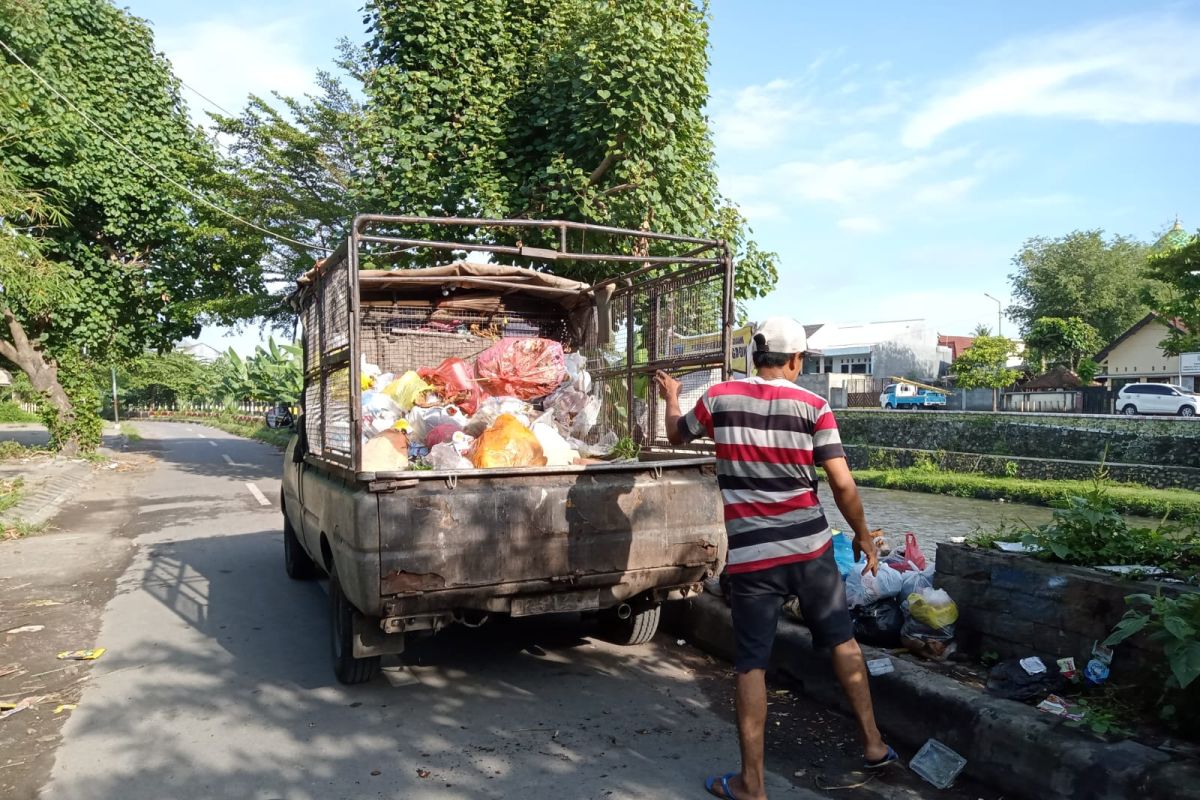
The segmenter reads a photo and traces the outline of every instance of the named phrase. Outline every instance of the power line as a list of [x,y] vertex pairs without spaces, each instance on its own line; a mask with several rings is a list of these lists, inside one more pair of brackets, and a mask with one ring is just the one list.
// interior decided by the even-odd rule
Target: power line
[[180,79],[176,75],[176,78],[183,87],[189,90],[218,110],[231,117],[237,116],[201,92]]
[[36,70],[22,59],[4,40],[0,38],[0,46],[31,74],[47,89],[104,136],[153,173],[166,182],[207,206],[237,222],[277,240],[304,248],[329,253],[330,249],[291,238],[274,232],[250,221],[210,200],[192,189],[164,173],[114,136],[58,90]]

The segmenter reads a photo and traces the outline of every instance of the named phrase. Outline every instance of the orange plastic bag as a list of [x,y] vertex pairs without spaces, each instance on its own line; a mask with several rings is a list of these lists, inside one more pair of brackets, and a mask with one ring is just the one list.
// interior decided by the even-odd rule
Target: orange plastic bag
[[479,438],[470,456],[473,465],[478,468],[545,466],[547,461],[542,448],[534,433],[511,414],[502,414]]

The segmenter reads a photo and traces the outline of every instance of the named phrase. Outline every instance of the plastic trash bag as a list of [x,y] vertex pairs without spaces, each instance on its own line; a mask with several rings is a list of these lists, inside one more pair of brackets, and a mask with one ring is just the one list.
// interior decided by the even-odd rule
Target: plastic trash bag
[[954,640],[954,625],[950,624],[944,627],[930,626],[911,618],[905,620],[901,632],[901,645],[916,655],[935,660],[942,660],[956,651]]
[[1021,665],[1019,659],[1010,659],[996,664],[990,671],[987,682],[987,691],[993,695],[1014,700],[1025,701],[1041,698],[1048,694],[1061,692],[1066,683],[1057,665],[1053,660],[1044,660],[1046,671],[1033,674],[1028,673]]
[[532,406],[524,401],[514,397],[486,397],[481,401],[476,413],[472,415],[464,427],[464,431],[470,435],[478,437],[498,419],[502,414],[508,414],[515,417],[526,426],[531,425]]
[[360,388],[364,391],[371,389],[376,385],[377,381],[382,372],[379,366],[367,362],[365,354],[360,356]]
[[415,406],[426,407],[432,404],[431,395],[435,394],[433,387],[424,380],[414,371],[409,371],[382,387],[382,392],[389,396],[401,410],[407,412]]
[[460,451],[453,442],[444,442],[431,447],[427,460],[433,470],[466,470],[473,469],[474,465]]
[[427,444],[429,433],[436,428],[447,425],[452,425],[461,430],[468,422],[455,406],[423,408],[418,406],[412,408],[405,416],[411,426],[410,438],[414,443]]
[[567,466],[573,464],[580,456],[579,452],[571,447],[567,440],[552,426],[544,422],[535,422],[531,429],[541,446],[546,459],[547,466]]
[[562,383],[567,374],[563,349],[561,343],[541,338],[518,339],[504,338],[476,357],[476,374],[484,391],[491,396],[513,396],[525,401],[550,394]]
[[367,391],[362,394],[363,427],[368,435],[379,434],[394,427],[395,423],[401,418],[401,410],[389,396],[381,392]]
[[845,577],[845,588],[848,607],[852,610],[865,605],[868,603],[865,590],[862,583],[862,577],[860,569],[851,569]]
[[478,468],[546,466],[546,457],[535,434],[512,414],[502,414],[496,420],[478,439],[470,456],[472,463]]
[[919,592],[908,595],[908,614],[913,620],[933,628],[939,629],[948,627],[954,624],[958,618],[958,608],[948,593],[941,589],[926,588]]
[[901,589],[899,597],[903,598],[902,605],[907,607],[909,595],[920,594],[922,590],[932,588],[932,579],[935,572],[931,567],[924,571],[909,570],[900,573],[901,577]]
[[586,395],[592,390],[592,379],[590,374],[587,370],[587,358],[578,352],[565,355],[564,364],[570,386],[576,391]]
[[846,578],[854,566],[853,542],[850,536],[843,532],[834,530],[832,537],[832,542],[834,558],[842,577]]
[[407,434],[394,428],[385,431],[367,441],[362,450],[362,470],[369,472],[391,472],[408,470],[409,464],[409,442]]
[[443,423],[429,429],[426,433],[424,441],[426,446],[431,448],[443,443],[449,442],[453,438],[454,434],[462,430],[462,426],[455,423]]
[[475,414],[484,394],[476,380],[471,366],[461,358],[446,358],[435,368],[421,368],[417,371],[419,376],[431,385],[440,396],[444,403],[458,406],[468,416]]
[[855,638],[860,642],[881,647],[898,647],[904,622],[904,615],[897,600],[893,597],[868,604],[857,609],[853,614],[853,618]]
[[927,567],[927,560],[920,548],[913,533],[909,532],[905,534],[905,544],[903,548],[890,554],[884,561],[898,571],[925,571]]
[[861,580],[867,602],[869,603],[898,597],[902,591],[903,581],[901,574],[889,565],[885,563],[880,565],[877,574],[873,576],[870,572],[861,576]]

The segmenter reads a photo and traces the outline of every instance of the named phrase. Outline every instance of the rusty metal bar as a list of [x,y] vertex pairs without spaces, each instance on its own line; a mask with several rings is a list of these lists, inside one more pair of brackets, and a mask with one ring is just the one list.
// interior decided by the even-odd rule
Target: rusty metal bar
[[[516,247],[507,245],[491,245],[412,239],[367,234],[359,235],[360,242],[395,245],[405,248],[427,248],[453,251],[486,252],[551,261],[544,253],[553,252],[535,248]],[[721,263],[721,258],[704,258],[684,256],[652,256],[582,253],[565,253],[552,260],[633,263],[650,263],[651,267],[666,264],[717,265]]]
[[723,381],[729,380],[731,376],[733,327],[736,315],[733,287],[734,277],[734,267],[731,253],[726,243],[722,242],[724,253],[725,280],[723,282],[723,301],[724,321],[722,332],[723,362],[721,372]]
[[[465,276],[421,277],[404,275],[403,271],[398,271],[396,276],[406,283],[425,283],[439,285],[448,285],[459,284],[467,286],[484,286],[512,291],[526,289],[533,289],[539,292],[567,295],[574,295],[585,294],[588,290],[576,290],[537,285],[514,284],[505,281]],[[387,277],[370,275],[367,279],[367,288],[382,290],[386,290],[387,286],[375,286],[376,282],[387,282]]]
[[361,391],[360,358],[353,356],[361,353],[360,338],[360,323],[361,316],[358,275],[358,245],[356,232],[352,230],[347,251],[347,274],[350,308],[348,319],[350,351],[352,355],[349,366],[351,438],[349,443],[350,461],[350,469],[355,472],[360,471],[362,458],[361,433],[362,418],[361,409]]
[[629,229],[563,220],[495,219],[486,219],[451,217],[429,217],[397,215],[361,214],[356,216],[352,227],[355,232],[364,233],[366,226],[372,223],[395,223],[402,224],[455,226],[479,228],[496,227],[541,229],[554,228],[620,235],[632,238],[640,238],[696,244],[718,245],[719,241],[681,235]]

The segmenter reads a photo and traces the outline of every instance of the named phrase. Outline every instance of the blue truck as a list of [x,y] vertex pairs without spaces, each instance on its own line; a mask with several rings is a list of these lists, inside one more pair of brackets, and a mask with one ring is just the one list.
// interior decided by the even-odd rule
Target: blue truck
[[947,401],[947,395],[936,387],[926,386],[908,381],[899,380],[885,386],[879,397],[880,407],[886,409],[911,408],[915,409],[924,408],[945,408]]

